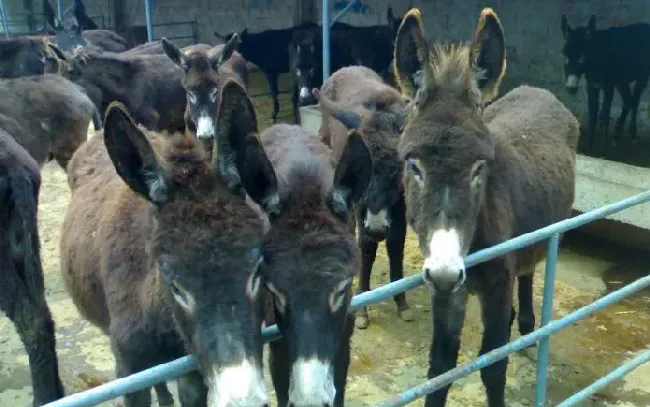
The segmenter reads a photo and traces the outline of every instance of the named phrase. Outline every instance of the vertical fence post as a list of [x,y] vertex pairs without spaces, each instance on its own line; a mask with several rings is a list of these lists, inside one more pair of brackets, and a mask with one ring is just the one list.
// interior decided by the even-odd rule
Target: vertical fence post
[[10,36],[10,32],[7,15],[6,10],[6,5],[4,0],[0,0],[0,10],[3,26],[5,33],[5,35],[8,39]]
[[[559,234],[555,233],[549,239],[547,252],[543,293],[543,299],[540,328],[546,325],[552,320],[554,290],[555,286],[557,260],[559,244]],[[540,340],[538,344],[538,349],[537,374],[535,396],[534,407],[544,407],[546,395],[547,385],[548,368],[550,356],[550,336]]]
[[152,5],[151,7],[152,0],[144,0],[145,4],[145,15],[147,31],[147,37],[149,42],[153,41],[153,31],[152,14],[151,16],[152,10]]
[[64,22],[63,21],[64,13],[63,0],[57,0],[57,17],[60,23]]
[[322,0],[322,48],[323,56],[322,61],[323,67],[322,65],[323,83],[327,80],[329,76],[330,66],[330,19],[329,0]]

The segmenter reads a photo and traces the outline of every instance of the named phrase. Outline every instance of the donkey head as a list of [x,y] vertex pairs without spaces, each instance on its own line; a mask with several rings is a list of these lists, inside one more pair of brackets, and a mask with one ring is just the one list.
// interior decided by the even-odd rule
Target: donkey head
[[55,13],[48,0],[43,0],[43,5],[44,17],[46,26],[53,31],[56,39],[56,43],[62,50],[71,51],[80,46],[86,46],[88,43],[81,33],[83,29],[74,15],[69,21],[60,21],[55,15]]
[[[223,170],[236,173],[246,186],[260,187],[262,192],[251,190],[251,197],[259,199],[262,193],[274,194],[276,186],[275,174],[257,138],[249,134],[246,123],[227,128],[222,150],[211,160],[193,135],[177,133],[160,137],[135,124],[122,104],[115,102],[108,107],[105,119],[104,143],[117,173],[133,192],[151,203],[152,228],[147,237],[149,263],[160,285],[156,294],[171,309],[177,331],[189,351],[196,356],[208,390],[208,406],[260,406],[268,405],[268,394],[262,372],[262,340],[260,331],[262,302],[261,273],[263,228],[259,216],[238,196],[232,193],[223,183]],[[236,84],[225,84],[222,97],[230,103],[240,106],[245,95]],[[230,110],[221,118],[229,123],[248,119]]]
[[423,29],[419,9],[408,11],[399,29],[395,50],[395,69],[398,82],[405,96],[411,99],[408,118],[399,146],[400,155],[404,158],[406,167],[405,182],[408,221],[418,235],[421,250],[424,256],[423,278],[438,291],[449,291],[459,288],[465,280],[465,268],[463,258],[468,252],[473,241],[494,154],[492,138],[481,118],[481,108],[484,103],[495,97],[506,68],[504,35],[498,17],[492,9],[486,8],[481,12],[474,38],[469,45],[437,46],[431,53]]
[[[348,314],[352,279],[359,267],[360,259],[353,235],[348,230],[347,221],[350,208],[363,194],[372,173],[372,158],[361,136],[353,131],[349,136],[341,158],[335,170],[326,163],[327,169],[320,168],[321,180],[330,177],[328,181],[321,183],[311,177],[292,179],[292,193],[282,199],[282,210],[272,218],[272,227],[265,240],[265,261],[262,265],[265,283],[272,294],[276,321],[287,342],[289,359],[286,363],[291,366],[289,395],[289,404],[297,407],[320,406],[333,406],[335,398],[334,366],[338,351],[350,334],[353,326]],[[305,164],[317,165],[314,161]]]
[[360,202],[365,211],[363,215],[363,224],[366,233],[379,239],[385,238],[392,219],[390,218],[391,208],[398,203],[403,194],[402,175],[403,164],[399,156],[393,141],[398,139],[405,120],[405,103],[397,91],[389,87],[385,88],[369,97],[368,101],[357,107],[359,111],[349,108],[343,108],[315,89],[311,90],[319,104],[322,111],[326,112],[344,125],[348,130],[357,130],[364,138],[373,158],[373,173],[368,186]]
[[320,77],[322,70],[320,61],[321,57],[316,43],[318,36],[316,29],[305,29],[296,31],[293,34],[292,41],[289,46],[290,66],[291,74],[294,85],[298,92],[298,106],[304,106],[314,104],[315,102],[310,92],[310,88],[318,87],[321,81]]
[[562,15],[561,26],[565,42],[563,48],[563,54],[565,58],[564,68],[565,80],[565,87],[569,93],[575,94],[581,77],[584,72],[584,68],[587,58],[592,38],[596,29],[596,16],[592,14],[586,27],[577,27],[573,29],[569,26],[566,15]]
[[162,42],[163,48],[166,54],[175,64],[183,69],[185,73],[183,81],[187,96],[186,119],[188,126],[199,139],[206,140],[212,140],[216,137],[217,131],[216,119],[219,105],[220,87],[223,81],[219,74],[219,69],[232,55],[238,43],[238,35],[234,34],[230,39],[215,56],[202,51],[194,51],[190,53],[185,53],[163,37]]

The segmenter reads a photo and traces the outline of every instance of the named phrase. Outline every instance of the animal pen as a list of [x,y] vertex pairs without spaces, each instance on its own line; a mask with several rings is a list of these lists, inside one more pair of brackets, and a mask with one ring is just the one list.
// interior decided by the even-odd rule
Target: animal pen
[[[465,267],[471,267],[541,241],[549,240],[544,281],[542,312],[540,328],[505,345],[407,390],[380,404],[381,407],[391,407],[402,406],[450,384],[531,345],[538,343],[539,353],[534,407],[545,406],[550,350],[550,336],[598,311],[650,286],[650,274],[595,301],[559,319],[551,321],[553,305],[558,249],[561,234],[627,209],[650,201],[650,190],[615,203],[610,204],[514,238],[489,248],[472,253],[465,258]],[[148,369],[69,396],[45,405],[49,407],[80,407],[93,406],[135,391],[142,390],[161,382],[177,378],[197,368],[197,362],[193,356],[186,356],[174,361],[156,366]],[[650,348],[556,405],[563,407],[578,405],[610,383],[621,378],[634,369],[650,360]],[[422,276],[417,274],[358,295],[354,297],[351,304],[352,310],[378,303],[415,288],[423,284]],[[329,57],[330,25],[341,17],[357,0],[351,0],[347,7],[330,20],[328,0],[322,0],[323,62],[324,81],[329,75]],[[152,0],[145,0],[146,23],[149,41],[153,39]],[[280,335],[276,325],[263,329],[263,336],[267,342],[277,339]],[[0,0],[3,25],[7,28],[4,1]],[[59,19],[65,13],[60,0],[58,4]]]

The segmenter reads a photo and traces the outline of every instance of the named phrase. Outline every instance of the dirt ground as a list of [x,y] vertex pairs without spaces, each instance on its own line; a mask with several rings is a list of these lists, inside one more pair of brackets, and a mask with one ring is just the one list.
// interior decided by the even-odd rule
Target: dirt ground
[[[428,289],[422,287],[408,293],[407,298],[415,313],[415,322],[403,322],[398,318],[392,300],[370,307],[370,328],[357,331],[353,337],[353,353],[347,389],[347,405],[351,407],[372,406],[426,379],[428,352],[432,329]],[[61,373],[67,393],[77,392],[114,378],[114,362],[106,336],[81,318],[65,291],[59,272],[58,245],[61,225],[70,196],[64,172],[53,162],[44,167],[39,214],[39,224],[46,283],[47,299],[56,323],[57,343]],[[553,337],[548,392],[550,404],[556,404],[647,347],[650,340],[650,292],[643,292],[580,322]],[[575,235],[568,235],[563,242],[559,258],[554,318],[558,318],[647,273],[647,261],[642,254],[632,253]],[[4,316],[0,316],[0,407],[27,406],[32,398],[26,353],[11,324]],[[650,365],[646,365],[599,393],[590,401],[580,405],[589,407],[614,406],[650,406]],[[509,406],[515,407],[532,405],[535,381],[535,363],[529,356],[516,354],[510,358],[506,398]],[[476,373],[455,383],[450,393],[448,406],[469,407],[486,405],[480,375]],[[459,363],[465,363],[476,356],[482,332],[478,304],[475,298],[470,298],[463,336]],[[408,275],[417,273],[422,262],[414,235],[409,233],[404,266]],[[388,278],[386,256],[382,245],[372,276],[372,287],[387,283]],[[254,101],[262,129],[269,124],[269,98],[258,98]],[[535,287],[536,316],[539,321],[544,264],[539,264]],[[282,121],[290,121],[290,103],[288,95],[281,95]],[[254,75],[253,95],[266,89]],[[107,407],[121,405],[119,399],[102,404]],[[280,88],[288,88],[284,77]],[[412,405],[423,405],[421,398]],[[515,327],[512,338],[519,336]]]

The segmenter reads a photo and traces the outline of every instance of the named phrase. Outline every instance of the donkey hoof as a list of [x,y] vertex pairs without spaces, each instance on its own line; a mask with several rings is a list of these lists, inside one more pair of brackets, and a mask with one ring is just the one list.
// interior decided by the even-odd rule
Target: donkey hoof
[[398,310],[398,315],[402,320],[406,322],[410,322],[415,320],[415,316],[410,308],[405,308],[407,309]]
[[369,325],[369,319],[367,315],[358,315],[355,320],[355,324],[356,328],[361,329],[366,329]]

